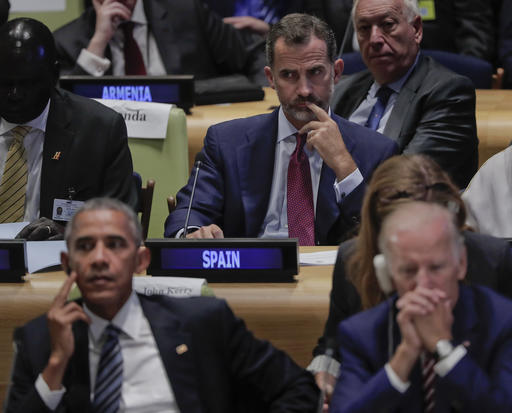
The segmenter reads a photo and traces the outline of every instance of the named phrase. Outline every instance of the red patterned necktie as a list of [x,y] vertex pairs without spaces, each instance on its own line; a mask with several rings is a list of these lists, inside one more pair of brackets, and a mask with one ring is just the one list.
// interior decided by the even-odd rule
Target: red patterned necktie
[[311,176],[309,162],[308,158],[303,149],[306,142],[306,135],[295,134],[297,142],[296,147],[290,158],[288,169],[287,184],[287,212],[289,237],[299,239],[299,245],[315,245],[315,220]]
[[143,59],[142,54],[138,45],[133,36],[134,23],[130,21],[121,25],[124,35],[124,48],[125,70],[125,75],[147,75],[146,70]]
[[423,394],[424,408],[424,413],[431,413],[434,411],[435,401],[435,382],[436,374],[434,370],[434,366],[436,362],[434,355],[429,353],[425,353],[422,362]]

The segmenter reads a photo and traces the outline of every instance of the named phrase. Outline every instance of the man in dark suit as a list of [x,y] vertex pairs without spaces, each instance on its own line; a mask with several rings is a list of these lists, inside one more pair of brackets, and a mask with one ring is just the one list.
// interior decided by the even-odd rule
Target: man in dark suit
[[[9,151],[15,140],[14,133],[21,127],[28,131],[23,140],[26,173],[24,191],[19,187],[19,194],[26,197],[3,222],[36,221],[20,232],[21,237],[35,240],[61,236],[64,229],[53,221],[56,209],[72,199],[71,208],[77,208],[77,203],[96,196],[107,196],[117,198],[135,207],[137,196],[132,176],[132,161],[128,146],[124,121],[119,114],[91,100],[76,96],[56,88],[58,73],[53,37],[48,28],[41,23],[31,19],[17,19],[9,22],[0,29],[0,58],[9,64],[0,66],[0,172],[7,180],[10,174],[5,172]],[[0,183],[0,198],[13,199],[11,191],[2,192]],[[0,215],[9,203],[1,201]]]
[[0,25],[4,24],[7,21],[10,8],[10,4],[8,0],[0,0]]
[[499,51],[499,59],[505,71],[504,86],[506,88],[512,89],[512,16],[510,12],[512,5],[512,0],[503,0],[499,17],[500,21],[499,26],[499,35],[498,39]]
[[251,55],[242,34],[229,25],[223,24],[221,19],[215,15],[199,0],[186,1],[172,0],[93,0],[93,7],[88,8],[80,17],[59,29],[54,33],[63,74],[89,74],[99,76],[106,74],[122,75],[129,74],[137,75],[193,74],[199,79],[208,78],[250,71]]
[[484,287],[471,287],[460,284],[466,275],[467,257],[463,239],[455,226],[452,213],[439,205],[420,202],[411,202],[403,205],[385,218],[379,238],[379,248],[383,255],[376,260],[376,273],[382,290],[389,295],[396,288],[398,299],[395,295],[376,307],[347,319],[339,325],[339,342],[341,357],[340,375],[334,393],[331,406],[331,412],[379,411],[383,408],[392,412],[458,411],[469,412],[509,412],[512,408],[512,302]]
[[[387,138],[335,116],[329,116],[329,101],[333,87],[341,75],[343,63],[335,58],[336,46],[331,29],[322,21],[315,17],[302,14],[290,14],[272,27],[267,39],[267,66],[264,71],[271,85],[276,91],[282,107],[272,113],[223,123],[211,127],[208,131],[202,152],[203,164],[197,183],[196,192],[189,223],[198,230],[187,235],[193,237],[298,237],[301,245],[336,244],[357,222],[366,181],[379,163],[396,152],[396,145]],[[183,227],[194,176],[192,175],[188,184],[177,194],[178,207],[166,220],[165,236],[175,236]],[[295,177],[297,162],[308,165],[300,175],[303,185],[293,185],[291,176]],[[302,231],[309,233],[303,238],[297,234]],[[295,207],[290,207],[294,202],[303,200]],[[305,190],[298,196],[299,186]]]
[[[318,392],[311,375],[300,368],[287,356],[267,343],[254,338],[241,320],[235,317],[225,302],[211,297],[171,298],[164,296],[141,297],[132,291],[132,276],[145,270],[150,261],[149,250],[142,246],[140,225],[133,211],[116,200],[102,198],[89,201],[76,214],[66,229],[67,253],[62,253],[63,267],[70,273],[47,314],[32,321],[14,333],[17,350],[6,413],[51,411],[76,413],[94,411],[115,412],[119,406],[123,411],[196,412],[315,412]],[[65,301],[75,280],[83,299],[75,303]],[[104,410],[96,408],[103,400],[110,400],[103,404]],[[110,379],[112,386],[103,386]]]
[[[422,39],[422,23],[416,2],[407,0],[359,0],[354,3],[354,24],[362,56],[369,70],[358,73],[341,80],[337,86],[331,103],[336,113],[357,123],[371,127],[396,141],[402,153],[423,153],[432,157],[443,169],[449,173],[459,187],[464,188],[477,170],[478,162],[478,140],[476,134],[475,105],[475,90],[470,80],[454,73],[438,64],[429,57],[420,55],[419,46]],[[383,107],[381,121],[373,124],[368,120],[377,103]]]

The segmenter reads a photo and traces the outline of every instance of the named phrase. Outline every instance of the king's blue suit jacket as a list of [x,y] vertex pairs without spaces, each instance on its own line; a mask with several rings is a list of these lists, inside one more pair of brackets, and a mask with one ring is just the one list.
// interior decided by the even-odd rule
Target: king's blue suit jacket
[[[189,223],[189,226],[204,226],[214,223],[221,227],[226,237],[257,237],[267,212],[272,183],[278,122],[278,109],[271,113],[220,123],[209,128],[205,139],[201,157],[203,162],[199,175]],[[380,134],[333,115],[346,146],[362,174],[365,180],[338,205],[333,187],[336,177],[334,171],[324,163],[321,172],[316,211],[315,228],[315,238],[318,245],[337,244],[358,221],[360,209],[367,181],[376,167],[383,161],[397,152],[397,144]],[[165,236],[170,237],[183,227],[194,178],[193,172],[188,183],[177,195],[177,209],[167,217],[165,225]]]
[[[143,311],[148,320],[174,393],[179,410],[183,413],[276,412],[314,412],[317,404],[318,390],[310,373],[298,367],[289,357],[266,342],[255,339],[240,319],[236,318],[223,300],[206,297],[172,299],[164,296],[139,297]],[[49,412],[34,386],[35,380],[47,364],[50,352],[50,339],[45,315],[30,322],[14,334],[17,348],[11,388],[8,394],[7,413]],[[73,323],[75,351],[69,362],[63,381],[66,391],[56,413],[80,413],[91,412],[88,339],[88,328],[84,322]],[[182,352],[176,349],[184,344],[187,350]]]
[[[468,413],[497,412],[512,412],[512,301],[484,287],[470,287],[461,285],[459,298],[454,309],[454,321],[452,332],[455,344],[466,344],[467,353],[444,378],[436,376],[435,398],[435,413],[458,411]],[[403,395],[392,387],[383,368],[388,359],[388,315],[389,305],[394,305],[395,301],[391,299],[370,310],[358,314],[342,322],[339,327],[339,341],[341,357],[340,375],[332,399],[331,412],[396,412],[423,413],[420,367],[418,363],[409,377],[411,385]],[[399,330],[395,320],[393,327],[393,349],[400,343]]]

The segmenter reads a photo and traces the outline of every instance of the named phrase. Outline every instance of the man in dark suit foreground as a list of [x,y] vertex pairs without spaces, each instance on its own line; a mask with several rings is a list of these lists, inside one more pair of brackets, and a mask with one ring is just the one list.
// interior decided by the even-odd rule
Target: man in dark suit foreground
[[21,137],[19,165],[23,171],[15,182],[24,182],[21,186],[3,191],[4,181],[0,182],[0,212],[1,222],[34,222],[19,233],[21,237],[36,240],[62,235],[63,228],[51,220],[63,221],[56,212],[59,207],[78,208],[78,203],[97,196],[106,196],[119,199],[135,207],[137,196],[132,176],[132,161],[127,142],[126,127],[122,116],[97,102],[68,93],[56,87],[59,71],[52,34],[45,25],[35,20],[23,18],[10,21],[0,28],[0,61],[9,63],[0,65],[0,177],[8,184],[14,168],[8,167],[11,149],[19,138],[19,130],[26,131],[26,136]]
[[[330,114],[329,101],[334,85],[340,78],[344,63],[336,57],[336,45],[332,31],[324,22],[313,16],[302,14],[290,14],[274,25],[267,38],[267,64],[265,73],[272,88],[276,90],[281,106],[272,113],[222,123],[209,128],[202,151],[203,165],[200,171],[189,223],[197,230],[187,236],[200,238],[239,237],[298,237],[301,245],[337,244],[357,222],[366,181],[378,164],[396,152],[395,143],[379,134]],[[166,220],[165,236],[173,236],[183,228],[194,176],[193,173],[188,183],[177,195],[178,207]]]
[[[164,296],[139,296],[132,291],[132,274],[144,272],[150,261],[149,251],[141,243],[141,229],[137,218],[131,209],[116,200],[101,198],[87,202],[66,228],[67,253],[62,253],[62,264],[69,274],[46,316],[39,317],[14,333],[17,349],[11,387],[8,395],[7,412],[39,412],[56,409],[60,412],[116,412],[119,405],[123,411],[161,412],[314,412],[319,392],[311,375],[296,365],[290,358],[267,343],[254,338],[241,320],[235,317],[225,302],[211,297],[171,298]],[[65,301],[75,280],[82,295],[82,300],[71,302]],[[103,356],[108,349],[109,359]],[[115,360],[114,367],[109,360]]]
[[[352,121],[376,130],[396,141],[402,153],[422,153],[430,156],[449,174],[460,188],[464,188],[478,168],[478,141],[476,133],[475,106],[475,88],[469,79],[452,72],[429,57],[421,55],[419,47],[423,34],[423,27],[416,0],[355,0],[353,8],[353,21],[363,60],[369,69],[344,78],[337,85],[332,101],[334,112]],[[377,108],[381,108],[379,121],[374,122],[370,119],[376,114]]]
[[384,255],[377,258],[376,268],[377,278],[384,279],[380,288],[389,294],[393,288],[398,292],[380,305],[343,321],[339,327],[339,342],[341,357],[340,375],[334,393],[331,406],[333,412],[386,411],[395,412],[435,412],[448,411],[475,412],[510,412],[512,408],[512,302],[485,287],[465,286],[461,282],[466,276],[467,258],[463,239],[455,226],[452,212],[438,205],[419,202],[408,202],[385,218],[379,238],[379,249]]

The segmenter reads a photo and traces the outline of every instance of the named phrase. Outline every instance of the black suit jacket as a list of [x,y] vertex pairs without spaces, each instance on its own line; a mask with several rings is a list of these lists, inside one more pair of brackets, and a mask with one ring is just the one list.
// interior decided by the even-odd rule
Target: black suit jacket
[[[465,280],[471,284],[485,285],[512,299],[512,250],[508,242],[498,238],[468,231],[463,232],[468,258],[467,276]],[[323,336],[319,339],[317,347],[313,351],[314,355],[324,354],[326,343],[335,339],[339,323],[350,316],[361,311],[362,307],[360,296],[352,283],[348,280],[345,265],[352,254],[356,245],[356,240],[352,239],[340,244],[333,273],[332,288],[330,295],[329,315],[324,330]]]
[[43,146],[40,197],[40,216],[52,217],[54,199],[68,199],[70,190],[74,191],[73,199],[83,201],[100,196],[116,198],[135,208],[137,204],[137,195],[132,176],[133,171],[131,155],[128,147],[125,122],[120,114],[92,100],[75,95],[60,89],[56,89],[52,93]]
[[[223,300],[206,297],[177,299],[161,296],[139,296],[143,311],[149,322],[180,411],[184,413],[210,412],[215,413],[244,412],[314,412],[317,403],[318,391],[311,375],[300,368],[287,356],[267,343],[254,338],[240,319],[236,318]],[[13,383],[8,395],[7,413],[48,412],[34,386],[35,380],[47,363],[50,352],[50,340],[45,316],[41,316],[15,332],[17,351],[13,373]],[[69,362],[63,383],[67,390],[56,412],[82,413],[91,411],[88,354],[88,331],[86,323],[78,322],[73,325],[75,341],[75,352]],[[182,354],[177,353],[176,348],[183,344],[187,345],[187,351]]]
[[[221,19],[215,15],[199,0],[182,1],[178,0],[143,0],[145,12],[149,28],[155,39],[167,74],[193,74],[199,79],[245,72],[250,64],[251,53],[242,34],[231,26],[223,23]],[[90,7],[80,17],[57,30],[54,34],[62,74],[88,74],[75,64],[81,50],[87,46],[94,33],[96,17],[94,8]],[[110,49],[107,45],[106,57],[111,59]],[[106,74],[112,73],[110,68]]]
[[[475,89],[470,80],[447,69],[428,56],[420,55],[418,63],[404,84],[398,96],[383,133],[397,142],[401,153],[422,153],[430,156],[446,171],[450,174],[458,186],[464,189],[478,169],[478,139],[476,133],[475,106]],[[337,114],[348,119],[365,98],[374,80],[370,72],[367,70],[342,78],[335,88],[331,106]]]
[[500,61],[505,71],[504,87],[508,88],[512,88],[512,15],[511,11],[512,5],[512,0],[503,0],[500,16],[499,31],[499,36],[498,40],[499,44],[499,55]]

